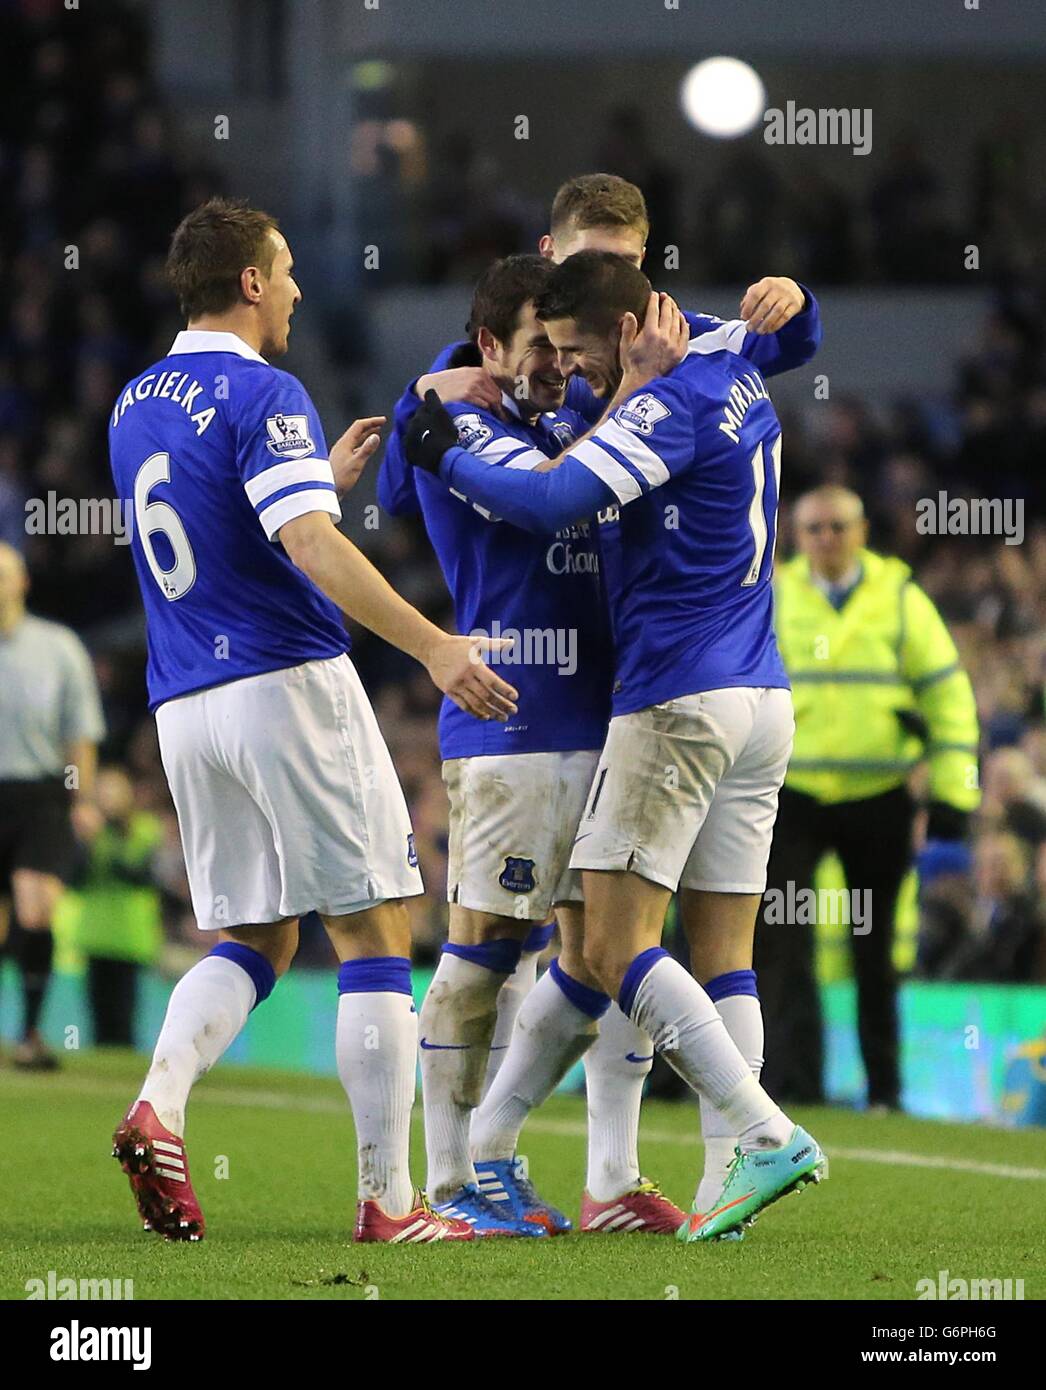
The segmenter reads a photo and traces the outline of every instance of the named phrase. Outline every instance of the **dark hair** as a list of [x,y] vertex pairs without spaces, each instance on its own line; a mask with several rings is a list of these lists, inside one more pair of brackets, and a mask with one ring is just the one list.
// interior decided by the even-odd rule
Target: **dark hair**
[[517,329],[521,310],[528,301],[536,299],[546,283],[552,269],[550,261],[537,254],[519,254],[506,257],[495,262],[483,273],[475,288],[466,332],[474,342],[481,327],[486,327],[500,343],[507,343]]
[[173,234],[166,264],[167,278],[177,296],[182,313],[190,321],[205,314],[222,312],[240,301],[240,274],[246,267],[255,265],[267,276],[271,271],[275,249],[269,231],[279,230],[276,220],[269,214],[250,207],[244,200],[229,200],[215,197],[202,204],[185,216]]
[[576,177],[562,184],[556,193],[551,210],[550,229],[553,235],[571,226],[580,230],[601,227],[631,227],[640,232],[645,242],[649,229],[649,219],[643,194],[637,186],[618,176],[604,173],[595,173]]
[[571,256],[553,269],[536,303],[537,316],[541,321],[573,318],[581,331],[605,336],[626,312],[632,312],[642,326],[651,292],[650,282],[642,272],[623,257],[612,252],[583,251]]

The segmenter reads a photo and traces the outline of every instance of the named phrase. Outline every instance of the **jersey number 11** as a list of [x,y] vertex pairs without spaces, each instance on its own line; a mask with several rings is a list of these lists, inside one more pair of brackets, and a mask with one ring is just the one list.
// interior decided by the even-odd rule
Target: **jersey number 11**
[[[748,513],[749,525],[753,535],[754,551],[753,560],[746,577],[742,582],[742,587],[753,586],[758,582],[769,537],[767,520],[763,505],[766,481],[766,470],[763,441],[752,456],[751,463],[754,482],[754,494]],[[782,435],[778,434],[771,447],[771,455],[774,473],[774,505],[770,526],[772,530],[770,573],[772,573],[777,535],[777,516],[780,488]]]

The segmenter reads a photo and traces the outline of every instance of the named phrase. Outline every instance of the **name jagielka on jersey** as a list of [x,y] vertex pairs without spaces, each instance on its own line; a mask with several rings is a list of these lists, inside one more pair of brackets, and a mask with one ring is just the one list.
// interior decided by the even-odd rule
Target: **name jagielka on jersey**
[[112,427],[116,428],[127,409],[136,403],[148,399],[166,399],[179,406],[187,414],[194,425],[198,437],[203,434],[216,415],[216,407],[208,405],[197,411],[193,411],[198,398],[204,390],[204,386],[187,372],[177,368],[157,373],[149,373],[140,378],[132,387],[128,386],[113,410]]

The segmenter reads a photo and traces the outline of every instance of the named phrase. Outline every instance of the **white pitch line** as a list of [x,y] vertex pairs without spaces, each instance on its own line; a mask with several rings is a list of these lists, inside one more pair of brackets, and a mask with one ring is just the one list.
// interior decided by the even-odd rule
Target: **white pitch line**
[[[1046,1169],[992,1163],[896,1150],[829,1145],[827,1157],[899,1167],[909,1167],[965,1173],[1003,1179],[1038,1181],[1046,1180]],[[299,1097],[261,1089],[205,1086],[194,1092],[193,1103],[213,1103],[237,1107],[295,1111],[306,1113],[348,1115],[348,1103],[331,1097]],[[48,1092],[63,1091],[82,1096],[86,1093],[126,1099],[129,1093],[122,1085],[95,1078],[70,1078],[51,1078],[45,1084]],[[539,1114],[527,1122],[528,1132],[568,1138],[584,1138],[587,1132],[585,1124],[572,1121],[545,1119]],[[690,1136],[645,1127],[641,1129],[640,1142],[698,1149],[700,1137],[696,1128]],[[31,1085],[44,1088],[35,1078],[4,1077],[5,1087],[12,1081],[24,1083],[19,1089],[28,1089]]]
[[867,1162],[969,1173],[1006,1179],[1029,1180],[1046,1180],[1046,1170],[912,1153],[904,1151],[832,1147],[830,1155],[862,1162]]
[[[830,1161],[837,1158],[895,1166],[903,1166],[936,1169],[1018,1180],[1046,1180],[1046,1169],[997,1164],[902,1151],[829,1145],[827,1152]],[[528,1121],[528,1128],[535,1132],[568,1137],[585,1136],[585,1127],[575,1122],[544,1120],[539,1117]],[[642,1142],[669,1145],[698,1146],[700,1136],[696,1130],[692,1137],[643,1127],[640,1136]]]

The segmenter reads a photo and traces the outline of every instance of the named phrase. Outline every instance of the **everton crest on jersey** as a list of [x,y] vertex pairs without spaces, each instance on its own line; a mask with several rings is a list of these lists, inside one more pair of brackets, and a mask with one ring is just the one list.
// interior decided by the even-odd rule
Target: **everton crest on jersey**
[[565,450],[576,441],[576,426],[568,420],[553,419],[548,432],[560,450]]

